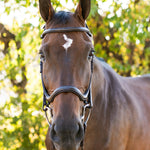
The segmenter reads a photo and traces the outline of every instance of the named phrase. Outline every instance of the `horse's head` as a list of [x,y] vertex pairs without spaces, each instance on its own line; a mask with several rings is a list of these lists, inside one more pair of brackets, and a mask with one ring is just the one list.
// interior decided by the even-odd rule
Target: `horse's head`
[[55,146],[59,150],[77,150],[80,144],[83,139],[84,134],[84,130],[83,119],[84,113],[83,109],[85,105],[91,107],[90,97],[91,71],[92,73],[91,61],[93,54],[93,47],[91,39],[91,35],[86,27],[85,20],[88,17],[90,9],[90,0],[80,0],[75,13],[61,11],[57,13],[54,10],[49,0],[39,0],[40,4],[40,12],[42,17],[46,23],[44,32],[42,35],[43,39],[42,44],[40,51],[42,62],[42,79],[43,83],[44,93],[45,100],[49,101],[50,105],[52,108],[53,119],[52,124],[50,131],[50,135],[51,139]]

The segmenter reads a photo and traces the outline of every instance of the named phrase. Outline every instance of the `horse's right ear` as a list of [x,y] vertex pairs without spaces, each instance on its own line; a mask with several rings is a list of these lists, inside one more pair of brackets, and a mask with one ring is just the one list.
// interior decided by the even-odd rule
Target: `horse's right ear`
[[40,13],[45,22],[50,21],[53,16],[55,12],[53,6],[52,8],[51,1],[49,0],[39,0],[39,5]]
[[90,12],[91,4],[91,0],[79,0],[79,3],[75,12],[75,15],[79,17],[81,20],[85,21],[87,18]]

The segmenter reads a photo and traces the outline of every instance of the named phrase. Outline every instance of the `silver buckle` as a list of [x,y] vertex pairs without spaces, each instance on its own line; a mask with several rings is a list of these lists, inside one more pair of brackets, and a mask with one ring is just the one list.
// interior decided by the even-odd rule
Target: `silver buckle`
[[[52,112],[52,108],[51,108],[47,106],[46,105],[43,109],[45,112],[45,116],[50,128],[52,127],[52,122],[51,124],[53,115]],[[48,112],[46,111],[49,111],[49,115],[50,114],[48,118]]]

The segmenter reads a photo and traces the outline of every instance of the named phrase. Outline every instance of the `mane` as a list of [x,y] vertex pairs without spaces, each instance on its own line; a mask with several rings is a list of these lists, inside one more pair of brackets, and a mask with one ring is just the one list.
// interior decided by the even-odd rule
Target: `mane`
[[70,13],[71,14],[70,12],[60,11],[56,13],[55,14],[52,19],[52,20],[54,24],[54,25],[61,24],[67,24],[71,17]]
[[100,62],[103,67],[108,70],[110,70],[116,74],[116,73],[112,68],[103,58],[97,57],[97,58]]

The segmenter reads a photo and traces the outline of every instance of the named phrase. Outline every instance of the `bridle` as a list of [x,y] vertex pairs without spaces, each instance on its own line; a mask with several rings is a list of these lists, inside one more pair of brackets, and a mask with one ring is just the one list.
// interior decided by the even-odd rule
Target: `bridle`
[[[93,107],[92,98],[91,86],[93,71],[93,62],[94,54],[92,54],[91,59],[91,73],[88,87],[85,92],[84,95],[77,87],[71,86],[61,86],[57,88],[50,94],[48,93],[46,88],[44,84],[43,77],[43,62],[41,59],[40,64],[40,70],[42,83],[43,91],[43,109],[45,112],[46,119],[51,129],[52,125],[48,118],[47,112],[49,109],[52,118],[53,116],[53,111],[50,105],[54,100],[56,96],[62,93],[72,93],[78,96],[79,100],[83,102],[84,104],[83,108],[82,109],[81,118],[84,128],[84,133],[87,126],[87,123],[89,119],[91,112],[91,108]],[[73,32],[85,32],[89,35],[87,36],[92,36],[92,35],[87,26],[85,27],[71,27],[59,28],[45,29],[41,36],[42,40],[44,38],[46,34],[53,33]],[[85,120],[85,112],[88,108],[88,113]],[[83,149],[83,140],[81,143],[81,149]]]
[[[46,34],[51,33],[55,33],[70,32],[85,32],[90,36],[92,36],[91,32],[89,30],[87,24],[86,27],[69,27],[59,28],[45,29],[44,30],[44,31],[41,36],[41,40],[42,39],[44,38]],[[43,27],[45,28],[45,26]]]

